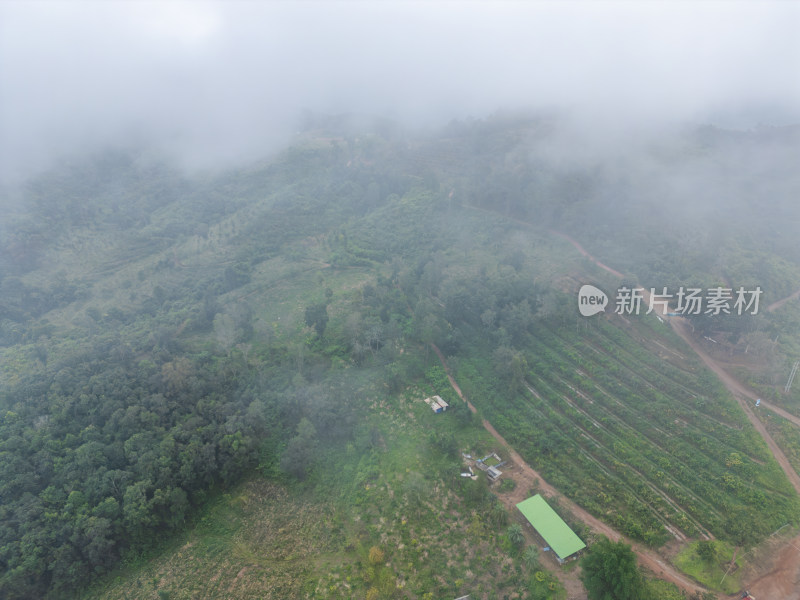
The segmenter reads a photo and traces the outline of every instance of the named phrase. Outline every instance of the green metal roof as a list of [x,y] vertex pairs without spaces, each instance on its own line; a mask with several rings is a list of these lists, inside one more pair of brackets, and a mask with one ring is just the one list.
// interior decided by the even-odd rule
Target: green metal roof
[[563,560],[587,546],[584,543],[549,505],[541,495],[537,494],[517,504],[516,506],[558,556]]

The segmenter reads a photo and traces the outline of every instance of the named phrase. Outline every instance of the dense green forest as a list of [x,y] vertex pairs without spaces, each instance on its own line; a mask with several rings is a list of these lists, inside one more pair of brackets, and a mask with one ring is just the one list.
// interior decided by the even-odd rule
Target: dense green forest
[[[622,152],[619,161],[591,157],[570,163],[551,151],[560,136],[557,119],[500,114],[482,121],[454,122],[439,134],[410,140],[391,128],[357,136],[341,130],[309,131],[291,148],[270,160],[222,173],[188,174],[134,151],[111,151],[60,165],[7,196],[10,215],[0,227],[0,597],[61,599],[190,527],[209,503],[251,478],[301,485],[334,470],[318,449],[372,456],[383,447],[381,425],[367,419],[376,387],[393,403],[413,384],[431,393],[451,393],[429,345],[442,349],[468,396],[515,448],[565,494],[633,539],[657,548],[668,540],[712,535],[747,547],[800,518],[799,498],[732,398],[669,330],[643,315],[627,328],[613,315],[580,322],[573,294],[584,280],[615,284],[551,230],[572,235],[597,256],[645,286],[761,285],[764,307],[800,288],[800,255],[784,223],[797,219],[797,173],[789,166],[799,138],[795,128],[740,133],[704,128],[664,138],[644,152]],[[698,333],[725,332],[733,346],[796,331],[797,306],[783,312],[736,319],[694,319]],[[456,428],[432,432],[425,443],[444,456],[441,474],[458,465],[459,436],[479,427],[462,406]],[[382,582],[378,559],[358,584],[377,597],[425,597],[427,582],[401,592]],[[467,515],[477,506],[490,515],[494,499],[452,477],[445,479]],[[529,597],[558,597],[558,586],[543,574],[520,586]],[[776,372],[800,356],[790,334],[771,354]],[[380,478],[373,464],[353,474],[354,490]],[[521,574],[524,560],[508,536],[496,543],[514,555]],[[663,360],[651,340],[684,358]],[[780,400],[796,411],[798,393]],[[441,584],[439,594],[459,592]]]
[[[32,183],[24,192],[26,211],[4,230],[3,299],[3,518],[3,590],[11,597],[42,597],[49,588],[59,595],[114,565],[124,552],[133,552],[180,526],[213,490],[227,487],[257,466],[276,470],[280,449],[304,413],[310,414],[322,442],[351,434],[353,417],[346,385],[311,391],[310,382],[326,369],[337,349],[304,353],[304,339],[289,332],[257,331],[259,302],[238,297],[261,265],[285,252],[289,255],[285,278],[303,273],[302,239],[321,234],[370,206],[380,195],[366,192],[377,177],[389,193],[403,193],[410,187],[406,177],[364,169],[354,181],[332,148],[295,150],[265,168],[194,184],[162,167],[140,164],[120,152],[63,168]],[[319,289],[320,311],[326,312],[331,290]],[[376,351],[378,343],[363,334],[366,351]],[[186,247],[205,246],[191,258]],[[317,323],[317,336],[324,334],[324,324]]]

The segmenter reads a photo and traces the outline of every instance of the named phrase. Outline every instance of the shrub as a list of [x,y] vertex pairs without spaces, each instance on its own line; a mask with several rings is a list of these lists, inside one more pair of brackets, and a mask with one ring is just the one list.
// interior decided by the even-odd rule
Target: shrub
[[383,550],[376,546],[372,546],[369,551],[369,560],[371,564],[375,565],[383,563],[385,558],[385,554]]

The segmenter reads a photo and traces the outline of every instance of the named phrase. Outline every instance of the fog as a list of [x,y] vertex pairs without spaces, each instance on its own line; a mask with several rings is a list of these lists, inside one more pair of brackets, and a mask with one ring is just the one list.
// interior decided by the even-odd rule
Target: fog
[[166,2],[2,2],[0,14],[0,177],[13,181],[54,160],[107,145],[138,145],[166,154],[187,166],[223,166],[263,155],[287,143],[300,126],[304,111],[328,114],[352,113],[393,118],[409,128],[443,124],[454,118],[483,117],[501,108],[558,110],[570,116],[582,134],[613,135],[654,124],[706,123],[737,127],[798,122],[800,113],[800,3],[780,2],[635,3],[631,2],[435,3],[278,2],[188,3]]

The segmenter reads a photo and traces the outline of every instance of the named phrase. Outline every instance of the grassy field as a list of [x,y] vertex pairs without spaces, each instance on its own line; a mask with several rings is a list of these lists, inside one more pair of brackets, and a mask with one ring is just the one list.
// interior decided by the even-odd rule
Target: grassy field
[[734,554],[734,549],[727,543],[717,541],[708,543],[713,550],[706,559],[697,552],[701,542],[694,542],[685,547],[674,560],[676,566],[710,589],[727,594],[737,593],[741,588],[739,576],[743,561],[741,557],[742,552],[738,551],[735,563],[731,564]]
[[291,496],[284,486],[255,478],[221,497],[205,510],[197,525],[159,555],[150,559],[132,560],[126,568],[85,595],[84,598],[192,598],[205,597],[228,598],[276,598],[299,597],[308,574],[332,547],[334,532],[331,521],[318,518],[331,509],[328,505],[304,503]]
[[[313,472],[305,482],[290,484],[255,476],[209,506],[194,525],[174,543],[152,557],[130,560],[126,566],[81,596],[85,599],[296,598],[443,598],[469,594],[477,598],[530,597],[530,589],[538,590],[535,598],[565,598],[557,579],[541,566],[522,561],[522,549],[513,548],[505,537],[507,515],[483,484],[459,477],[459,447],[477,454],[498,450],[492,437],[459,412],[463,406],[436,416],[421,400],[434,391],[429,384],[393,396],[383,394],[370,385],[363,390],[364,420],[356,440],[341,447],[320,449]],[[450,390],[434,390],[448,400],[455,400]]]

